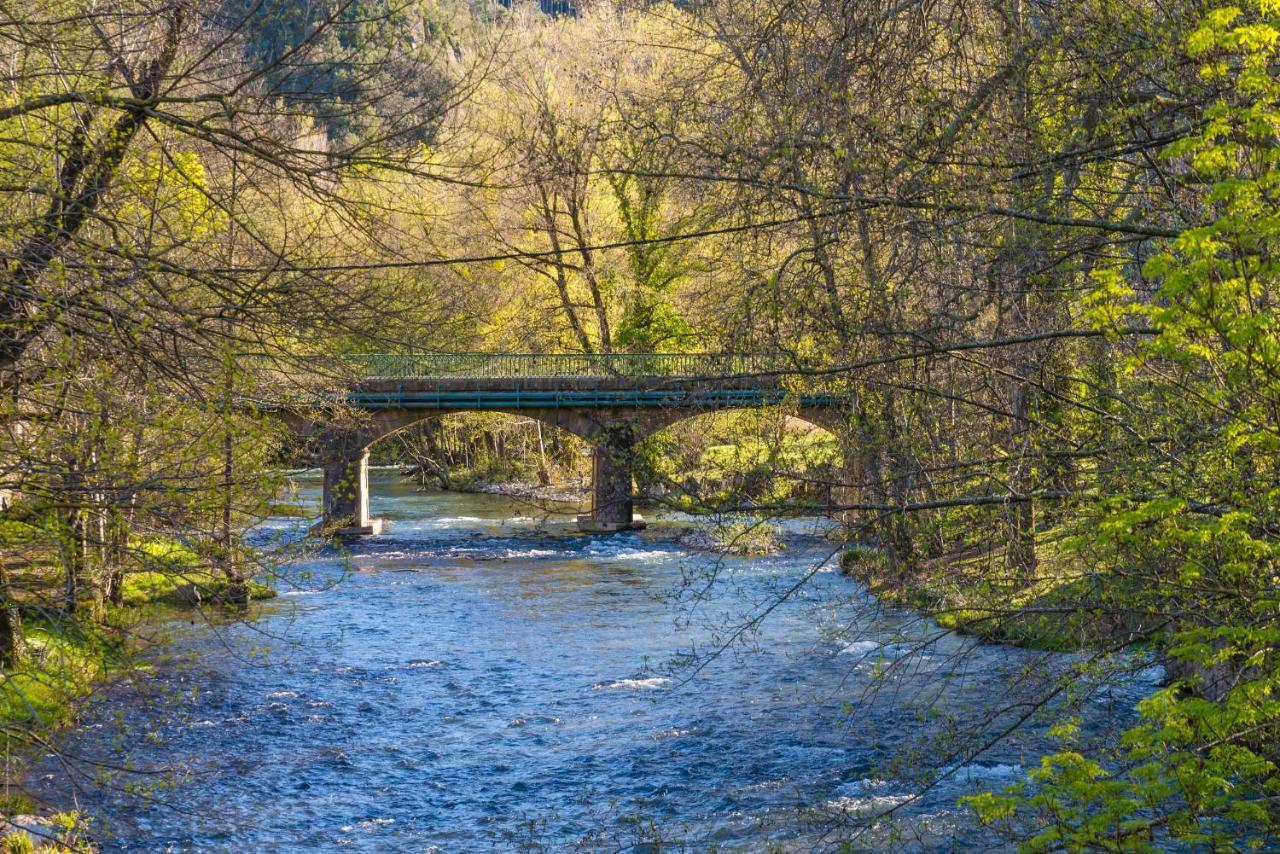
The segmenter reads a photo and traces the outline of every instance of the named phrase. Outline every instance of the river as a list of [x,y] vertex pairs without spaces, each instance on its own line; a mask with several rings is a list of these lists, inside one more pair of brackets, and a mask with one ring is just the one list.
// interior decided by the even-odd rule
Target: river
[[[1011,783],[1045,746],[1035,721],[1021,738],[976,756],[943,763],[947,750],[922,740],[956,726],[990,733],[1010,718],[1003,708],[1045,687],[1030,670],[1059,674],[1079,659],[967,642],[909,614],[885,611],[827,561],[833,549],[812,519],[787,522],[787,549],[778,556],[725,559],[687,551],[676,540],[683,519],[660,519],[645,532],[604,537],[574,536],[568,515],[546,518],[538,508],[496,496],[419,492],[389,471],[373,475],[373,511],[389,523],[381,537],[297,559],[275,583],[281,593],[252,625],[177,624],[173,650],[198,666],[168,660],[115,688],[66,743],[81,758],[175,774],[171,785],[126,794],[123,777],[83,782],[80,807],[104,814],[93,829],[108,851],[369,851],[646,850],[657,841],[675,849],[761,850],[768,841],[796,851],[827,847],[892,807],[896,827],[880,818],[858,844],[870,849],[981,847],[989,842],[955,801],[978,787]],[[1079,700],[1093,732],[1119,721],[1155,676],[1146,672],[1112,688],[1089,691]],[[303,522],[279,519],[262,526],[260,540],[295,537]],[[42,782],[48,796],[67,802],[66,774],[50,764]],[[938,762],[952,772],[916,801],[908,798]],[[300,501],[318,502],[318,480],[302,477]],[[730,644],[737,627],[768,609],[768,617]]]

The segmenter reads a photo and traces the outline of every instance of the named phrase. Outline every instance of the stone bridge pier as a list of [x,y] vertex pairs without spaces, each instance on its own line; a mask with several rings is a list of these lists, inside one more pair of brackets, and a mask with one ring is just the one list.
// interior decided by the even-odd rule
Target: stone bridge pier
[[323,513],[321,524],[324,529],[340,537],[354,537],[380,534],[382,529],[382,520],[370,517],[369,506],[368,467],[369,449],[365,448],[345,455],[335,455],[323,462]]
[[588,532],[608,533],[643,527],[644,522],[635,515],[633,505],[633,481],[635,446],[638,440],[633,424],[619,424],[602,430],[593,443],[592,454],[592,505],[590,513],[578,516],[578,529]]
[[315,529],[342,538],[351,538],[380,534],[383,521],[370,517],[368,469],[370,446],[375,438],[368,429],[346,429],[291,418],[296,433],[312,442],[314,456],[319,463],[323,473],[322,515]]

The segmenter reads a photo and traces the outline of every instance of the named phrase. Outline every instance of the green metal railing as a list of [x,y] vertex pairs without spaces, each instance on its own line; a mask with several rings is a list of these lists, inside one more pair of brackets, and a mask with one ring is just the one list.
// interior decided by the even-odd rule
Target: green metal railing
[[777,356],[758,354],[528,354],[440,353],[436,354],[366,354],[343,357],[361,377],[368,378],[408,379],[413,378],[560,378],[583,377],[673,377],[706,378],[742,376],[778,371],[783,365]]

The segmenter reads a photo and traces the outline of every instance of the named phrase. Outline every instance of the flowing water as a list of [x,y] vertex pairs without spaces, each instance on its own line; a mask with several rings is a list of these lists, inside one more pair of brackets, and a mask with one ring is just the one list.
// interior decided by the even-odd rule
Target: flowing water
[[[594,538],[572,534],[571,519],[495,496],[417,492],[390,472],[374,474],[372,509],[389,523],[385,535],[294,561],[276,584],[282,594],[253,625],[182,627],[175,643],[199,668],[165,664],[115,690],[110,699],[124,714],[97,714],[71,736],[67,749],[82,758],[176,774],[172,785],[126,794],[123,775],[85,783],[81,806],[113,816],[94,828],[107,850],[388,851],[632,850],[682,849],[762,850],[769,842],[791,851],[824,848],[872,823],[858,844],[872,850],[978,848],[988,842],[955,803],[966,791],[1013,781],[1042,748],[1035,719],[1023,739],[943,764],[951,772],[916,801],[909,796],[947,752],[922,740],[956,726],[991,732],[1010,719],[1004,707],[1044,686],[1024,669],[1033,662],[1059,673],[1077,659],[965,642],[905,613],[885,612],[826,560],[833,548],[813,521],[787,523],[787,549],[778,556],[723,559],[688,551],[677,543],[681,520],[668,519],[641,533]],[[1147,673],[1082,701],[1094,731],[1118,719],[1153,678]],[[50,795],[67,801],[65,773],[50,763],[43,781]],[[263,539],[294,536],[304,523],[277,519],[258,532]],[[315,503],[319,483],[303,478],[302,500]]]

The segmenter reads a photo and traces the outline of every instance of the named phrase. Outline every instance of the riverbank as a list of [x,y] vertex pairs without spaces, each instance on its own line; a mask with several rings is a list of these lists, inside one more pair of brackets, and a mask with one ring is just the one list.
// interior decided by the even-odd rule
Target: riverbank
[[[5,669],[0,684],[0,726],[6,733],[6,783],[22,775],[29,751],[48,753],[58,733],[76,724],[90,698],[110,684],[152,667],[143,654],[158,641],[155,632],[139,631],[160,613],[189,614],[197,608],[226,603],[234,593],[224,577],[204,567],[196,554],[176,543],[156,539],[133,546],[141,561],[152,569],[126,572],[121,580],[118,602],[80,603],[73,611],[62,606],[60,573],[52,562],[28,562],[22,571],[23,594],[13,605],[12,618],[22,631],[15,665]],[[39,803],[7,786],[0,800],[0,851],[86,852],[95,850],[82,817],[73,812],[45,810]],[[252,580],[246,585],[249,602],[275,598],[275,590]]]
[[398,471],[401,476],[417,483],[419,490],[496,495],[521,500],[580,504],[588,499],[590,492],[589,481],[583,477],[551,477],[545,482],[518,475],[516,467],[512,467],[473,469],[461,468],[450,471],[442,478],[438,472],[424,472],[420,469],[404,465],[374,467],[370,470],[382,469]]
[[479,481],[453,491],[472,493],[496,495],[524,501],[539,501],[574,504],[581,504],[587,500],[590,490],[584,485],[567,482],[544,484],[519,480],[493,482]]
[[924,561],[904,574],[895,574],[880,550],[861,546],[850,547],[841,554],[841,570],[860,583],[884,605],[925,613],[943,627],[986,641],[1039,650],[1067,652],[1097,647],[1114,641],[1118,633],[1138,635],[1143,628],[1132,620],[1120,621],[1102,602],[1092,574],[1082,569],[1077,555],[1068,547],[1069,537],[1053,529],[1037,536],[1037,574],[1032,584],[1023,584],[1008,567],[1003,548],[976,550]]
[[[0,726],[26,733],[34,741],[41,741],[50,733],[74,723],[78,705],[104,682],[146,665],[134,656],[139,650],[133,629],[142,618],[154,616],[158,608],[186,611],[219,603],[228,585],[205,571],[170,575],[153,571],[126,576],[121,605],[109,607],[97,620],[86,620],[39,605],[20,606],[18,610],[23,629],[23,646],[17,666],[6,670],[0,685]],[[249,582],[250,601],[274,598],[277,592],[265,585]]]

